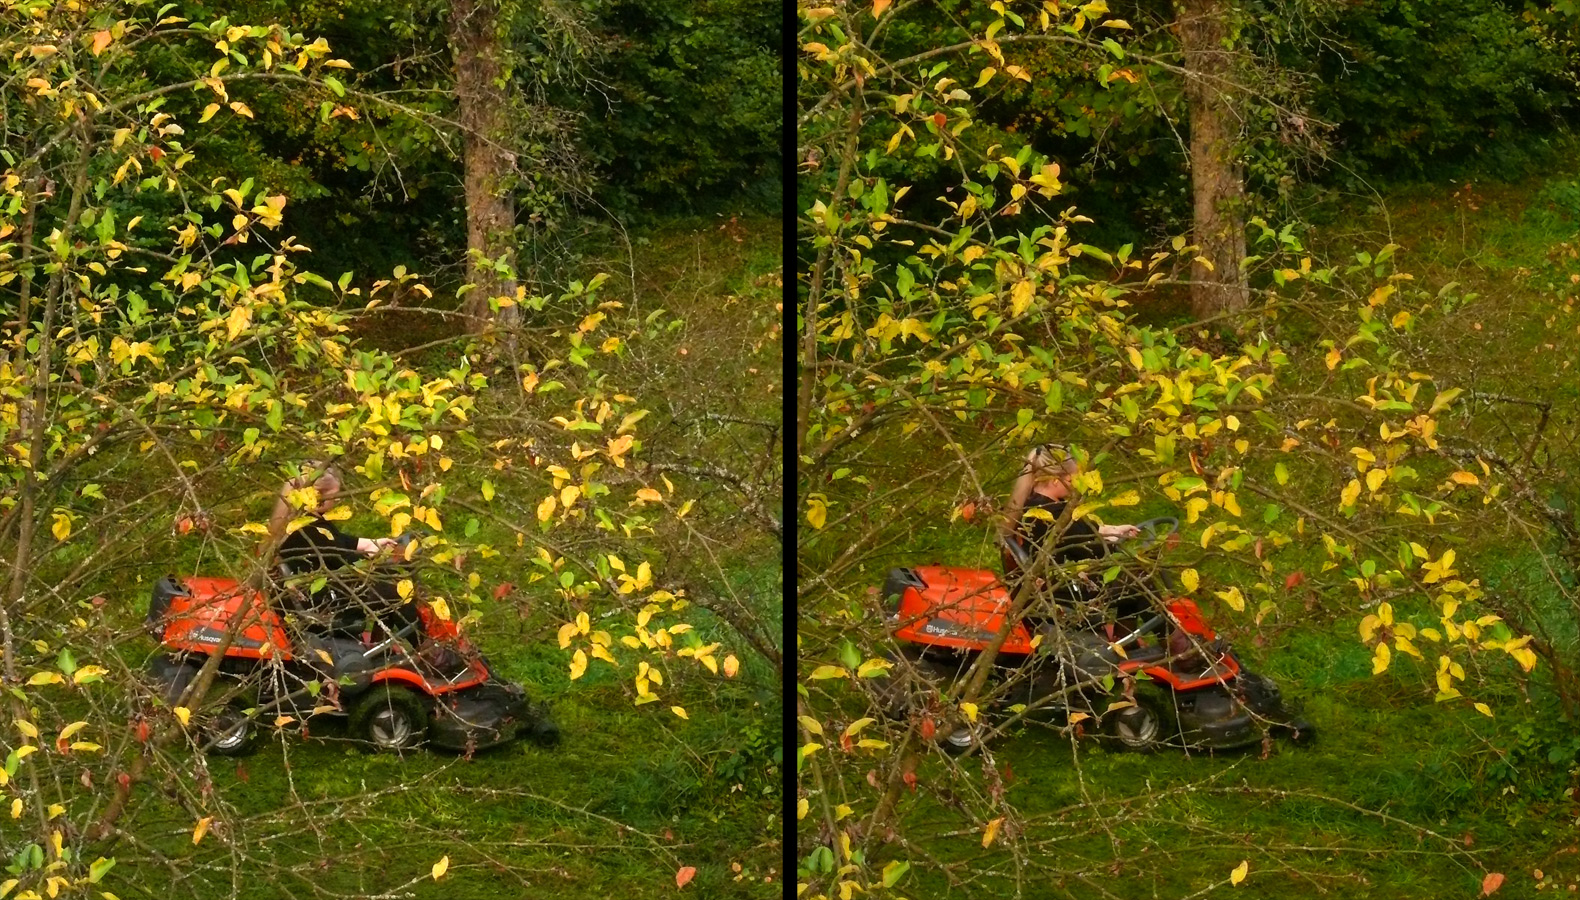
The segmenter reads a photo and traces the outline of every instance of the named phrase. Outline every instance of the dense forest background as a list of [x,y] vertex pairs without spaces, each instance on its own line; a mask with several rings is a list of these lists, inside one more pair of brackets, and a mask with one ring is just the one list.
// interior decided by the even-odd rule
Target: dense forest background
[[[1257,896],[1530,895],[1573,887],[1577,628],[1576,286],[1580,284],[1575,126],[1580,25],[1571,2],[1290,2],[878,3],[800,3],[797,110],[799,635],[798,875],[807,896],[1196,896],[1225,891]],[[1105,583],[1141,566],[1192,598],[1248,667],[1270,675],[1316,728],[1314,745],[1270,741],[1241,752],[1128,752],[1108,739],[1131,698],[1158,686],[1112,679],[1092,686],[1092,716],[1037,714],[1023,689],[1033,668],[946,667],[896,637],[893,569],[930,563],[998,570],[997,521],[1030,446],[1067,443],[1084,466],[1078,515],[1113,524],[1176,516],[1177,541],[1043,576]],[[1015,588],[999,639],[1039,601]],[[989,632],[982,658],[1006,665]]]
[[[602,897],[686,890],[721,897],[779,897],[782,879],[782,222],[783,8],[764,0],[529,2],[184,2],[25,0],[0,9],[0,186],[0,733],[0,897]],[[485,654],[492,677],[524,687],[533,719],[558,725],[558,745],[535,725],[519,740],[482,750],[371,752],[353,682],[299,658],[220,666],[200,652],[183,658],[192,678],[170,694],[159,681],[161,625],[144,621],[160,578],[204,575],[275,589],[273,510],[296,529],[321,497],[294,480],[328,459],[344,474],[336,522],[351,535],[413,541],[395,593],[456,627]],[[219,741],[248,721],[252,753],[233,759]],[[284,687],[305,706],[269,706]]]

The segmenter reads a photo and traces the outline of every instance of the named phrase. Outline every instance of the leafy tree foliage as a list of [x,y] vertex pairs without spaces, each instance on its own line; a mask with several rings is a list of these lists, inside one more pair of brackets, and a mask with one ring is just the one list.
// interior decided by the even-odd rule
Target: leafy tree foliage
[[1428,4],[1399,0],[1337,7],[1323,29],[1326,40],[1303,62],[1318,75],[1312,100],[1317,116],[1336,124],[1336,151],[1351,164],[1385,176],[1417,176],[1486,159],[1507,172],[1528,161],[1543,140],[1556,134],[1572,106],[1575,88],[1575,46],[1561,28],[1494,0],[1457,0]]
[[[0,894],[24,899],[132,888],[142,871],[116,861],[186,853],[205,890],[263,881],[284,894],[309,889],[271,863],[292,812],[249,816],[216,792],[202,749],[212,716],[251,681],[221,680],[215,655],[177,702],[166,702],[142,675],[141,617],[148,585],[130,578],[176,538],[200,540],[202,571],[262,584],[275,547],[264,522],[282,481],[305,459],[337,458],[374,488],[364,498],[381,533],[418,532],[425,587],[400,590],[467,630],[514,586],[484,587],[487,559],[515,555],[521,583],[549,603],[569,680],[605,671],[623,683],[635,708],[683,727],[691,718],[678,693],[690,679],[729,680],[749,666],[693,617],[701,605],[751,631],[748,644],[777,655],[771,632],[750,618],[758,606],[709,583],[720,569],[695,562],[677,584],[659,552],[677,535],[703,542],[712,519],[687,492],[698,476],[643,467],[652,405],[638,383],[651,342],[679,325],[662,309],[632,315],[605,294],[602,274],[549,293],[495,299],[533,311],[534,326],[508,335],[531,361],[489,367],[487,345],[458,344],[437,363],[365,348],[353,336],[361,319],[388,307],[421,308],[436,291],[402,266],[371,283],[348,273],[332,280],[309,269],[310,250],[287,229],[293,198],[263,178],[224,176],[204,158],[249,143],[243,131],[285,110],[319,110],[318,123],[369,119],[346,86],[354,66],[326,41],[281,25],[189,20],[167,4],[126,2],[10,4],[0,15],[0,42],[8,83],[0,184],[0,371],[0,673],[6,690],[0,785],[14,826],[0,833]],[[248,710],[278,737],[308,729],[308,721]],[[433,864],[405,886],[446,877],[455,848],[433,847]],[[287,495],[298,514],[316,505],[310,491]],[[344,816],[375,815],[377,791]],[[773,492],[773,469],[750,489]],[[248,679],[284,676],[267,663]]]
[[696,211],[744,199],[758,208],[777,210],[779,197],[783,82],[780,61],[782,6],[762,0],[710,0],[700,3],[671,0],[619,0],[600,7],[595,23],[609,50],[601,70],[608,85],[607,99],[588,111],[587,142],[607,182],[602,193],[612,208]]
[[[1110,561],[1056,563],[1042,555],[1013,587],[1003,624],[960,678],[930,678],[897,649],[880,583],[912,546],[960,552],[964,543],[939,537],[965,512],[1004,492],[1028,444],[1065,442],[1084,467],[1068,518],[1129,518],[1135,508],[1179,516],[1184,538],[1172,552],[1142,554],[1139,565],[1173,569],[1181,593],[1247,630],[1288,614],[1302,584],[1343,599],[1342,628],[1365,646],[1374,674],[1408,671],[1422,697],[1494,716],[1481,685],[1535,670],[1543,651],[1459,557],[1449,523],[1509,501],[1513,488],[1454,414],[1466,392],[1413,367],[1414,331],[1455,298],[1453,284],[1429,291],[1399,267],[1394,244],[1340,262],[1315,259],[1293,229],[1251,219],[1246,266],[1263,297],[1230,340],[1212,335],[1211,322],[1162,329],[1137,314],[1134,298],[1198,252],[1181,236],[1152,248],[1094,246],[1085,239],[1089,219],[1063,197],[1067,175],[1035,142],[1001,132],[973,139],[983,93],[1038,77],[1010,56],[1016,45],[1050,46],[1101,84],[1131,55],[1105,2],[1024,12],[998,2],[966,39],[893,53],[887,39],[922,5],[800,6],[800,162],[797,452],[799,459],[801,657],[798,691],[798,872],[806,896],[917,895],[958,883],[964,869],[935,842],[972,834],[970,877],[995,894],[1022,880],[1084,885],[1087,870],[1149,870],[1136,845],[1159,839],[1121,826],[1097,803],[1072,805],[1054,823],[1028,821],[1009,801],[991,742],[1031,714],[988,674],[1013,625],[1040,603],[1038,586],[1117,577]],[[1070,860],[1046,852],[1040,827],[1113,837],[1115,858]],[[972,734],[980,761],[945,762],[938,742],[960,728]],[[1121,709],[1133,690],[1117,677],[1092,686]],[[1081,718],[1054,725],[1081,764]],[[912,162],[935,180],[922,187],[909,180]],[[1235,885],[1247,876],[1244,863],[1220,882]]]

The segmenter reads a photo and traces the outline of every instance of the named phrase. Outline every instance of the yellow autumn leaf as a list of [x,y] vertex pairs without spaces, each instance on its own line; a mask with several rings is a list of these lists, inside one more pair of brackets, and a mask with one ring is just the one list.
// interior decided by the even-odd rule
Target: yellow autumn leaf
[[583,635],[590,633],[590,616],[584,611],[576,613],[575,624],[578,632]]
[[572,622],[568,622],[561,626],[558,632],[559,649],[568,649],[570,645],[570,640],[578,631],[576,624]]
[[195,845],[199,843],[207,832],[212,821],[212,817],[203,817],[197,823],[193,831],[192,842]]
[[541,522],[546,522],[554,515],[557,505],[557,500],[555,496],[549,495],[542,500],[538,506],[536,512],[537,519]]
[[570,665],[570,679],[573,680],[579,679],[586,671],[588,664],[588,659],[586,653],[579,649],[576,650],[572,661]]
[[1233,586],[1226,590],[1215,592],[1214,596],[1223,601],[1235,611],[1240,612],[1244,610],[1245,606],[1245,599],[1238,586]]
[[684,708],[679,706],[672,706],[671,711],[677,716],[683,719],[689,719],[689,716]]
[[36,739],[39,734],[38,729],[30,721],[18,719],[15,723],[18,730],[26,737]]
[[1472,472],[1461,470],[1451,474],[1450,478],[1454,483],[1462,485],[1475,485],[1479,484],[1479,477]]
[[1187,592],[1195,592],[1199,585],[1199,575],[1195,569],[1190,568],[1180,572],[1180,580],[1182,585]]
[[189,723],[191,714],[190,710],[185,707],[174,707],[173,713],[184,727]]
[[1387,477],[1387,471],[1383,469],[1372,469],[1366,475],[1366,484],[1368,493],[1376,493],[1380,488]]
[[1326,367],[1330,370],[1334,369],[1342,359],[1342,353],[1336,348],[1332,348],[1325,357]]
[[397,583],[396,587],[398,595],[403,599],[409,599],[412,595],[414,591],[414,582],[410,579],[402,579]]
[[59,740],[67,740],[87,726],[87,721],[78,721],[69,724],[60,731],[58,737]]
[[1341,496],[1340,509],[1347,508],[1353,506],[1356,502],[1359,496],[1361,489],[1361,485],[1358,479],[1351,479],[1342,491]]
[[72,521],[70,516],[66,513],[58,511],[54,513],[51,531],[57,540],[64,541],[70,535],[72,528]]
[[449,866],[449,859],[447,854],[432,866],[431,873],[434,880],[436,881],[445,875]]
[[808,677],[811,680],[821,680],[833,678],[841,678],[848,677],[848,671],[842,667],[830,665],[822,665],[814,669]]
[[1244,880],[1248,872],[1249,867],[1248,860],[1244,860],[1230,873],[1230,881],[1231,885],[1238,885]]
[[233,307],[227,318],[227,336],[230,341],[234,341],[250,325],[252,314],[250,307],[240,305]]
[[982,840],[982,848],[988,848],[995,840],[1003,823],[1003,817],[999,817],[990,821],[986,826]]
[[821,495],[814,495],[809,498],[806,518],[808,522],[814,529],[821,530],[826,523],[827,505]]
[[652,502],[662,502],[662,496],[660,492],[652,488],[645,487],[640,489],[636,493],[636,497],[639,501]]
[[429,605],[435,616],[442,621],[449,621],[451,617],[451,613],[446,600],[440,596],[429,601]]
[[864,678],[871,678],[880,677],[886,674],[893,664],[888,660],[880,658],[872,658],[861,663],[857,671],[858,676]]
[[1373,675],[1380,674],[1388,668],[1391,654],[1387,643],[1379,643],[1376,647],[1374,652],[1373,667]]
[[1428,411],[1428,415],[1434,415],[1449,406],[1464,390],[1460,388],[1453,388],[1438,393]]
[[52,671],[43,671],[35,674],[28,679],[26,683],[29,686],[38,686],[48,684],[60,684],[64,683],[64,678],[60,673]]
[[732,653],[724,658],[722,668],[726,677],[732,678],[737,674],[739,667],[739,661]]
[[1488,717],[1493,717],[1493,713],[1488,705],[1484,703],[1479,702],[1472,705],[1475,710]]
[[862,730],[876,722],[876,719],[869,717],[862,717],[849,724],[844,731],[844,735],[852,737],[857,736]]
[[978,708],[975,703],[967,702],[961,702],[960,707],[969,722],[976,723],[978,714]]
[[580,486],[574,485],[568,485],[561,490],[559,497],[560,503],[568,511],[582,494]]
[[797,819],[800,820],[805,818],[809,811],[809,800],[804,797],[798,799],[797,806]]

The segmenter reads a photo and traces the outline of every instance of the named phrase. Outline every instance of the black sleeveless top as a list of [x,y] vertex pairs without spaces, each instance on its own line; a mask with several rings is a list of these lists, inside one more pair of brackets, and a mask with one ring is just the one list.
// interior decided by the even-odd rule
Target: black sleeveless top
[[350,565],[363,557],[357,549],[358,538],[341,531],[328,521],[320,517],[288,535],[279,548],[278,555],[291,573],[302,573],[317,570],[331,570]]
[[[1102,537],[1087,520],[1071,520],[1059,538],[1052,557],[1057,561],[1073,561],[1101,557],[1106,551],[1106,544]],[[1026,510],[1039,509],[1046,511],[1051,518],[1034,517],[1023,514],[1017,530],[1026,543],[1026,550],[1033,555],[1054,529],[1058,520],[1066,511],[1067,501],[1053,499],[1033,491],[1027,502]]]

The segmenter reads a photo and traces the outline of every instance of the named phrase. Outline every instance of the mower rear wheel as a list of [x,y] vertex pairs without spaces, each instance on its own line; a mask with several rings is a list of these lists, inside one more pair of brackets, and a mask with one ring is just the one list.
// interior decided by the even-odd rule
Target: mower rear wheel
[[362,741],[377,751],[403,751],[416,748],[426,739],[428,721],[426,703],[411,689],[382,683],[361,698],[350,713],[348,731],[354,738]]
[[1170,735],[1172,717],[1168,713],[1162,700],[1152,694],[1139,691],[1134,696],[1134,705],[1110,713],[1104,717],[1104,730],[1108,738],[1116,745],[1132,752],[1151,752],[1165,745]]

